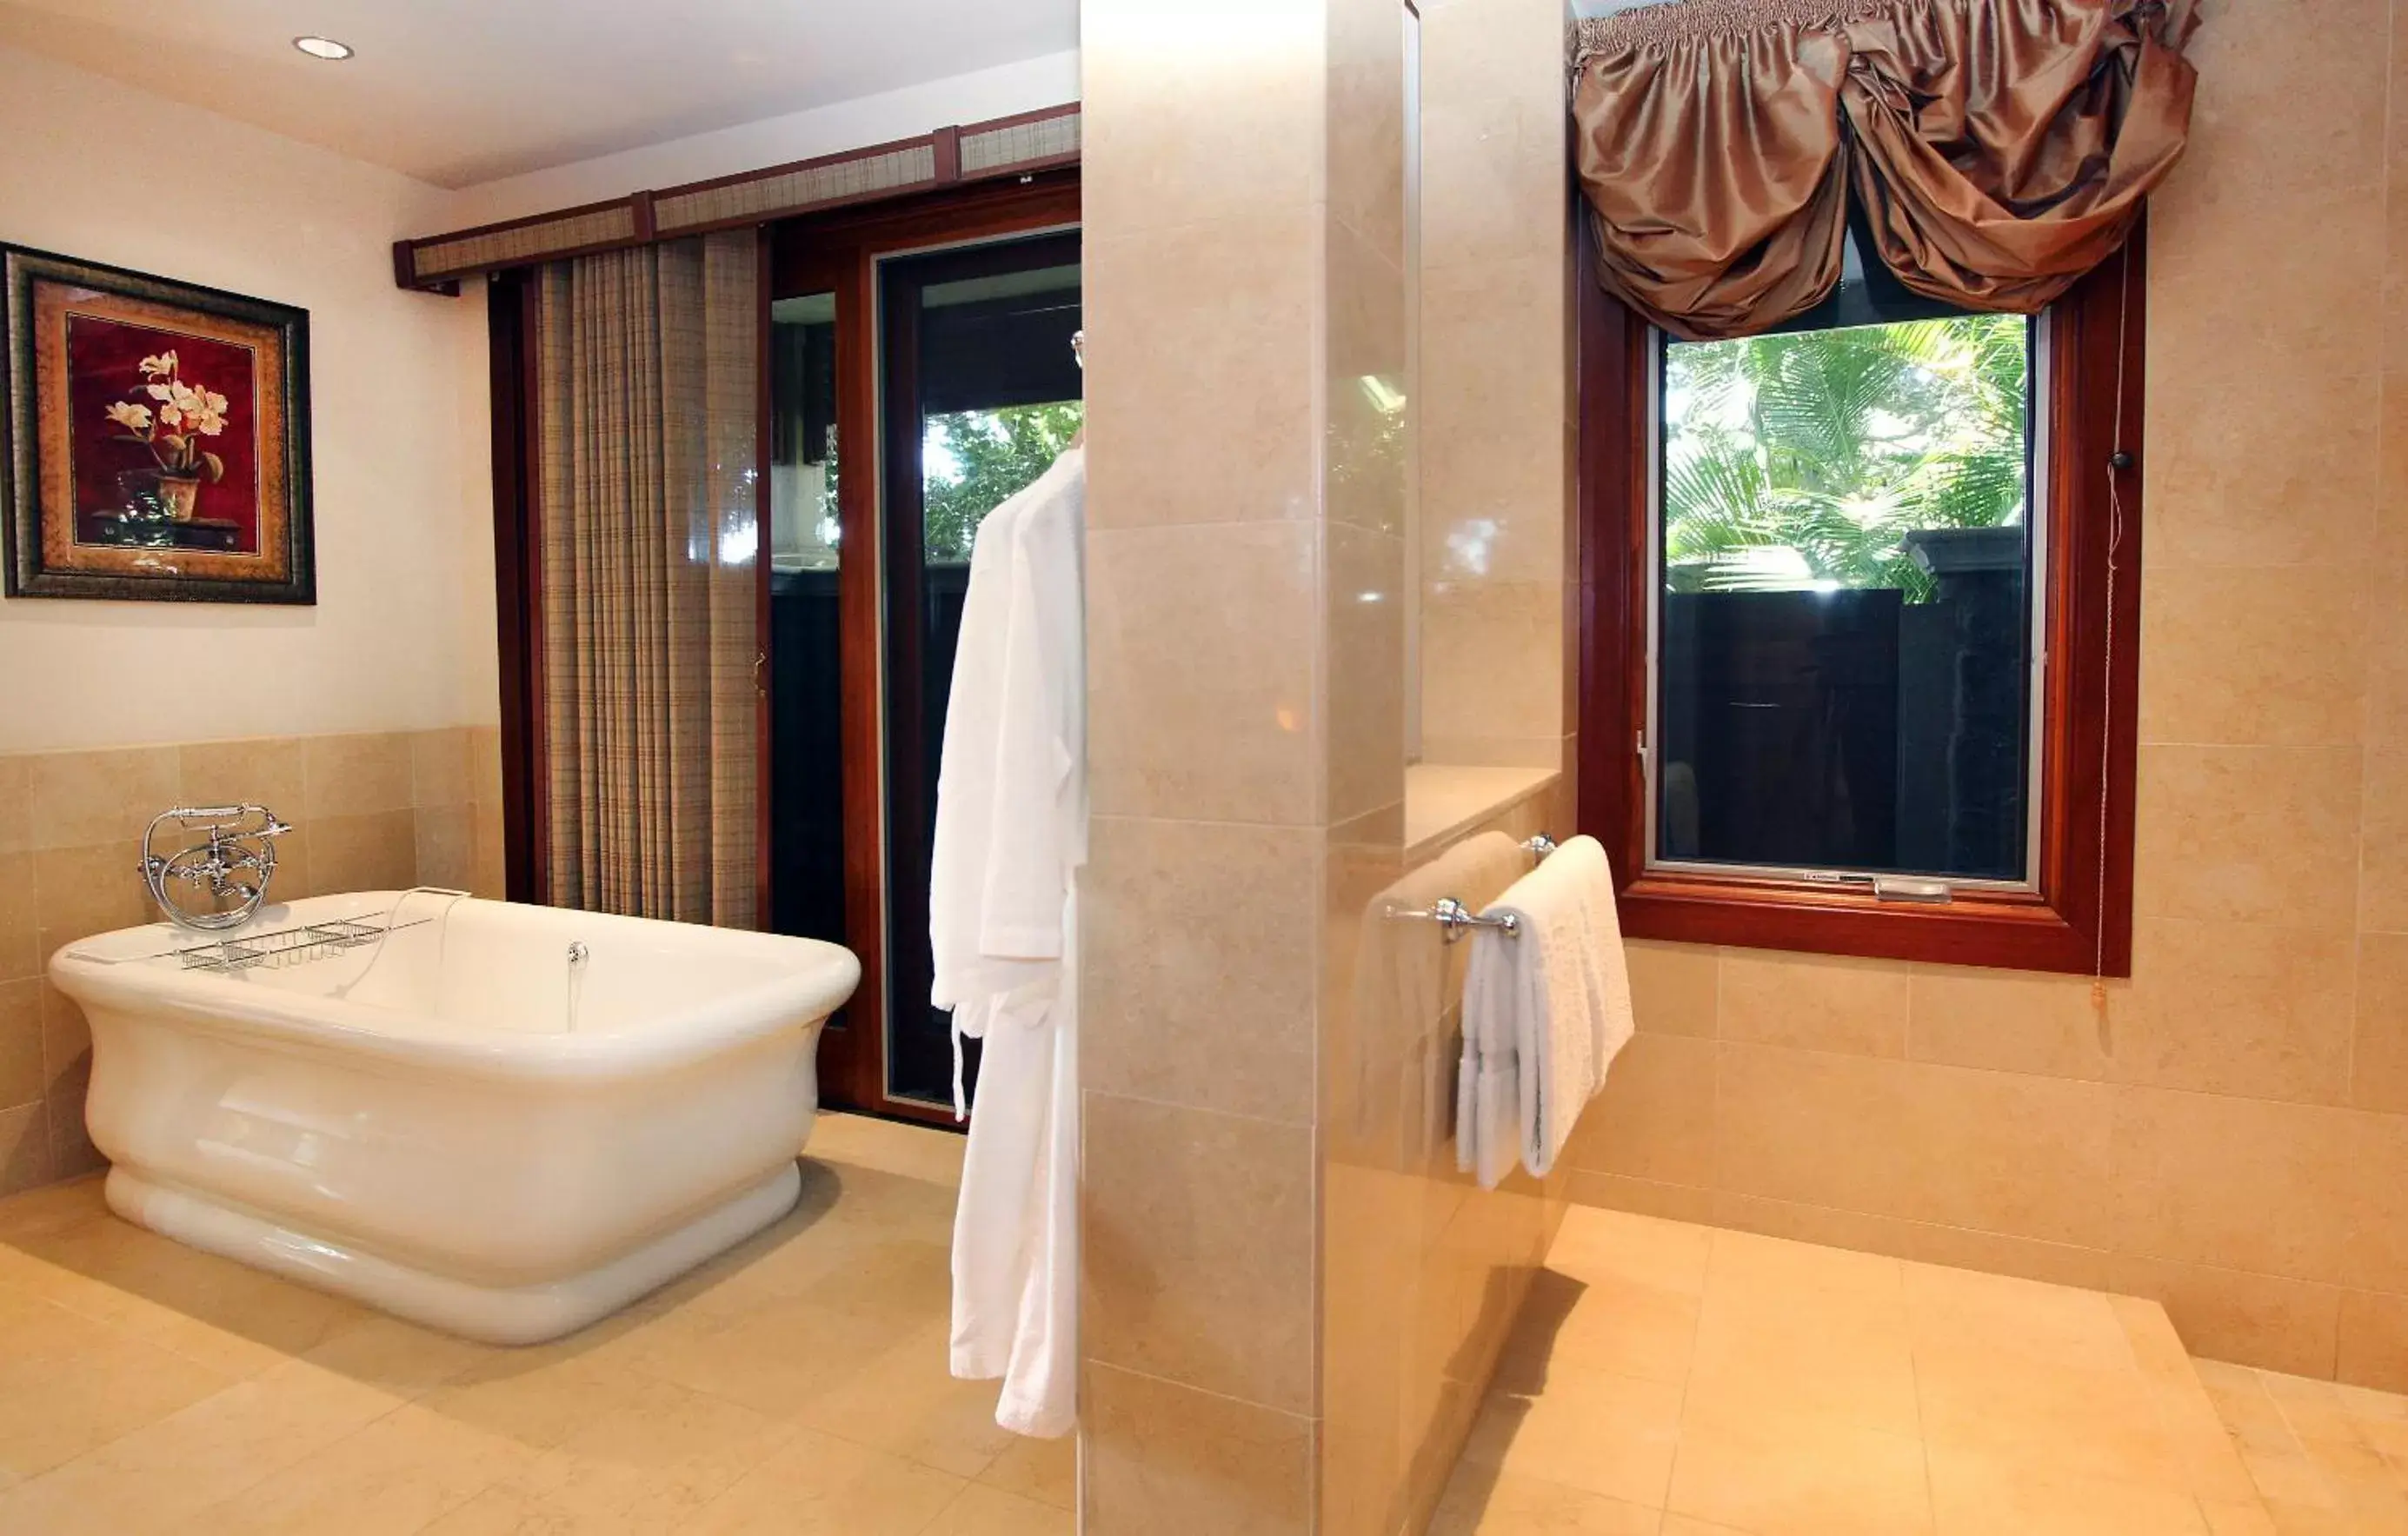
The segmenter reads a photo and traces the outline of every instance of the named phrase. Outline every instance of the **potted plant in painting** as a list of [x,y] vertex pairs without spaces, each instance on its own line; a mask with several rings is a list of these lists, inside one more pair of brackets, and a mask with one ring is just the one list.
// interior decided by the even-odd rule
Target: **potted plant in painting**
[[136,471],[145,480],[155,479],[159,501],[170,521],[184,523],[193,520],[201,482],[220,482],[225,470],[222,458],[201,447],[200,439],[223,433],[228,397],[180,379],[178,353],[171,351],[141,359],[137,371],[148,381],[142,390],[153,404],[125,398],[107,407],[107,418],[121,429],[120,439],[144,445],[158,467],[155,471]]

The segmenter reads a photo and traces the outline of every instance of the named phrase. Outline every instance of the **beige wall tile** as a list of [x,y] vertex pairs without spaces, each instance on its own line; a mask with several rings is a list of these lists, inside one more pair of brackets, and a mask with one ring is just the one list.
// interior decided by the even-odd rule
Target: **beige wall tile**
[[[1082,164],[1083,220],[1094,230],[1112,234],[1162,230],[1245,215],[1263,208],[1297,208],[1311,202],[1318,179],[1326,89],[1324,12],[1318,6],[1257,5],[1203,13],[1136,0],[1087,7],[1082,15],[1082,103],[1092,122]],[[1182,82],[1177,93],[1163,90],[1166,78]]]
[[1888,961],[1730,950],[1723,955],[1717,1026],[1722,1039],[1880,1056],[1904,1056],[1907,1038],[1911,983],[1907,968]]
[[39,975],[47,957],[39,947],[39,912],[36,881],[26,878],[34,867],[34,859],[20,857],[10,861],[16,866],[16,878],[0,882],[0,983]]
[[1716,1028],[1720,961],[1717,951],[1697,946],[1627,940],[1624,946],[1636,1027],[1641,1031],[1712,1038]]
[[1897,1218],[1723,1192],[1713,1197],[1713,1224],[1724,1228],[1892,1257],[1910,1256],[1916,1250],[1918,1224]]
[[1325,819],[1337,825],[1383,807],[1401,804],[1404,797],[1405,681],[1401,660],[1404,647],[1404,553],[1401,538],[1334,523],[1326,530],[1327,641],[1325,680],[1326,725]]
[[1090,1361],[1082,1373],[1085,1457],[1082,1530],[1100,1536],[1300,1536],[1312,1529],[1315,1426],[1307,1418]]
[[56,1175],[56,1164],[49,1134],[46,1106],[38,1102],[0,1111],[0,1194],[11,1194],[50,1183]]
[[1082,1000],[1082,1080],[1085,1086],[1125,1096],[1305,1124],[1312,1122],[1318,900],[1322,836],[1311,829],[1096,817],[1090,831],[1090,862],[1083,878],[1088,987]]
[[2343,1293],[2340,1306],[2335,1374],[2340,1381],[2395,1393],[2408,1393],[2408,1298],[2391,1294],[2348,1291]]
[[2301,1279],[2337,1281],[2343,1277],[2358,1151],[2356,1115],[2340,1110],[2134,1087],[2116,1090],[2114,1123],[2117,1248],[2121,1253]]
[[37,754],[24,758],[27,829],[31,845],[41,850],[79,847],[138,837],[153,816],[170,808],[177,795],[177,754],[173,747],[147,747],[120,750]]
[[[2369,1387],[2386,1394],[2408,1394],[2408,1303],[2397,1295],[2346,1291],[2341,1300],[2335,1379],[2352,1386]],[[2397,1417],[2397,1398],[2372,1406],[2376,1413]]]
[[476,878],[477,810],[472,805],[460,803],[420,808],[413,814],[413,883],[462,890],[472,890]]
[[2112,1258],[2106,1251],[1933,1225],[1917,1225],[1912,1237],[1910,1256],[1924,1263],[2025,1278],[2053,1285],[2101,1290],[2109,1288]]
[[2337,1287],[2229,1270],[2119,1255],[2112,1264],[2111,1282],[2115,1292],[2157,1301],[2165,1307],[2186,1348],[2196,1356],[2302,1374],[2331,1375],[2342,1292]]
[[1085,1357],[1298,1414],[1314,1407],[1314,1148],[1312,1129],[1089,1092],[1085,1094],[1082,1346]]
[[[1084,248],[1084,283],[1093,339],[1087,363],[1093,529],[1311,519],[1318,504],[1312,435],[1314,376],[1313,326],[1321,273],[1315,260],[1313,214],[1308,207],[1265,204],[1246,216],[1205,226],[1096,235]],[[1087,196],[1097,195],[1091,172]]]
[[1574,1170],[1568,1184],[1568,1194],[1574,1204],[1704,1225],[1713,1222],[1714,1195],[1709,1187],[1671,1184]]
[[2143,600],[2140,729],[2142,741],[2304,746],[2354,745],[2360,739],[2367,603],[2361,566],[2278,567],[2256,565],[2244,567],[2175,566],[2147,572]]
[[31,978],[0,983],[0,1106],[12,1107],[42,1101],[46,1088],[42,1047],[42,996],[46,982]]
[[1567,570],[1561,438],[1555,423],[1568,390],[1558,358],[1566,320],[1555,253],[1541,250],[1494,263],[1423,267],[1419,463],[1423,568],[1426,581],[1561,581]]
[[1586,1107],[1565,1153],[1575,1169],[1672,1184],[1701,1185],[1711,1183],[1713,1171],[1716,1050],[1711,1041],[1676,1036],[1636,1034],[1613,1060],[1603,1091]]
[[78,938],[143,924],[154,915],[138,870],[138,841],[120,841],[95,846],[47,849],[35,855],[34,870],[42,954],[46,956],[60,945]]
[[500,728],[496,725],[468,726],[467,753],[471,776],[471,800],[480,806],[500,806],[502,798],[502,743]]
[[2354,749],[2157,746],[2140,750],[2135,908],[2138,915],[2347,928],[2356,912],[2360,754]]
[[22,754],[0,755],[0,854],[19,854],[33,848],[33,839],[28,773],[29,757]]
[[2396,1113],[2408,1113],[2408,936],[2367,933],[2359,935],[2356,962],[2354,1047],[2351,1057],[2351,1102],[2360,1108]]
[[1092,807],[1097,815],[1166,815],[1206,820],[1312,825],[1320,812],[1314,666],[1318,604],[1314,528],[1307,524],[1096,531],[1090,536],[1090,754]]
[[[2380,600],[2371,605],[2367,639],[2365,741],[2370,746],[2408,747],[2408,606]],[[2395,546],[2404,541],[2399,526],[2408,507],[2408,466],[2397,462],[2408,458],[2408,422],[2386,427],[2385,456],[2398,466],[2386,471],[2396,483],[2386,488],[2385,504],[2389,515],[2386,542]],[[2374,578],[2378,593],[2396,590],[2401,572],[2396,559],[2380,566]]]
[[1720,1046],[1716,1185],[1727,1192],[2087,1246],[2105,1246],[2111,1215],[2108,1184],[2112,1090],[2100,1084],[1727,1042]]
[[2365,790],[2358,922],[2360,928],[2388,932],[2408,931],[2408,748],[2370,748],[2365,754]]
[[408,810],[413,803],[411,740],[409,733],[391,733],[309,737],[303,741],[304,815],[315,820]]
[[472,804],[476,798],[468,727],[459,726],[409,733],[412,770],[412,804],[423,808]]
[[178,749],[179,798],[185,805],[264,804],[289,822],[299,822],[305,803],[303,741],[294,738],[262,738],[184,744]]
[[1440,583],[1426,587],[1422,610],[1423,724],[1426,741],[1445,739],[1526,739],[1547,742],[1550,752],[1568,723],[1562,714],[1563,590],[1555,584],[1481,581]]
[[2255,925],[2144,920],[2135,925],[2133,983],[2120,992],[2112,1018],[2116,1078],[2158,1086],[2324,1103],[2348,1101],[2352,1028],[2352,940],[2346,933],[2269,927]]
[[379,813],[320,817],[308,828],[309,886],[318,894],[405,889],[415,883],[417,856],[414,812],[407,809]]
[[2097,1016],[2089,979],[1970,968],[1917,965],[1912,968],[1907,1055],[1914,1059],[1952,1065],[2095,1080],[2108,1076],[2110,1028]]
[[2348,1180],[2336,1190],[2319,1186],[2301,1190],[2302,1201],[2329,1202],[2339,1207],[2346,1236],[2343,1268],[2338,1277],[2345,1284],[2367,1289],[2408,1294],[2408,1115],[2359,1113],[2349,1116]]

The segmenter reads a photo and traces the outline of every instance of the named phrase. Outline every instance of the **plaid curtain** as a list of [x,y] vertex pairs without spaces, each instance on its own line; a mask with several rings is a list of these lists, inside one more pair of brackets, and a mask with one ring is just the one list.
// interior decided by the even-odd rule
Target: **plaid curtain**
[[742,230],[550,264],[538,283],[538,425],[550,901],[581,909],[741,927],[757,926],[756,784],[756,454],[759,343],[757,233]]

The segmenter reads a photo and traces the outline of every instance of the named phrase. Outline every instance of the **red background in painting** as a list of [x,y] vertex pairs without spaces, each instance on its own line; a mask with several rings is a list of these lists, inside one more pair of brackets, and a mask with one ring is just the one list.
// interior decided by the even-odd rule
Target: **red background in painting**
[[257,360],[249,349],[223,341],[76,313],[67,322],[70,438],[79,538],[84,538],[88,519],[118,513],[128,500],[119,477],[124,470],[157,467],[149,448],[118,439],[121,429],[105,415],[110,404],[127,400],[151,408],[154,417],[161,403],[150,396],[137,365],[143,358],[173,350],[179,356],[180,380],[188,386],[208,388],[228,398],[224,429],[218,437],[201,438],[201,447],[224,461],[223,479],[212,484],[204,474],[196,497],[194,517],[236,524],[236,551],[255,554],[260,549],[257,458]]

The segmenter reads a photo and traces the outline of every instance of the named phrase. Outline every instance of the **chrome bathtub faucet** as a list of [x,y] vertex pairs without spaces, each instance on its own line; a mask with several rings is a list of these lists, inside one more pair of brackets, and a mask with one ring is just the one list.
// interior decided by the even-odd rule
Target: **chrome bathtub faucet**
[[[179,926],[206,931],[232,928],[249,921],[264,904],[276,865],[276,840],[294,830],[263,805],[243,805],[170,809],[154,817],[145,831],[139,869],[150,897],[169,920]],[[163,856],[154,847],[161,827],[172,821],[187,833],[198,830],[203,840]],[[200,911],[181,904],[170,894],[179,890],[207,894],[208,908]]]

